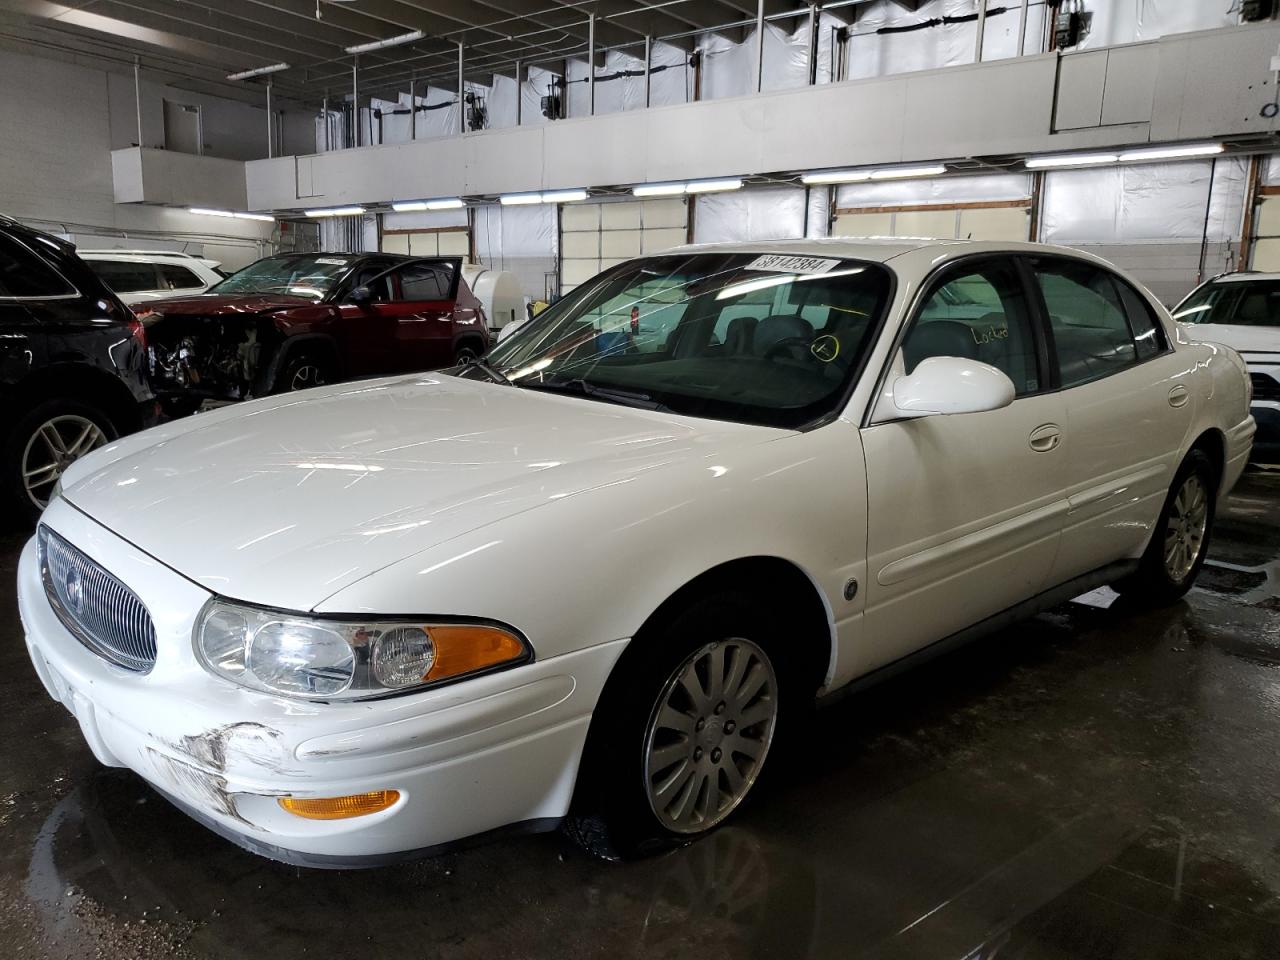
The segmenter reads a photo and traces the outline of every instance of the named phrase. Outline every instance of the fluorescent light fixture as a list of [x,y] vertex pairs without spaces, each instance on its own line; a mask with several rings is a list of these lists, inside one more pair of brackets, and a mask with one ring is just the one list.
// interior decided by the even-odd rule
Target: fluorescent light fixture
[[1069,167],[1114,164],[1119,160],[1118,154],[1104,153],[1095,154],[1076,154],[1056,155],[1028,158],[1023,165],[1028,169],[1049,169]]
[[347,206],[341,207],[320,209],[306,210],[304,212],[306,216],[314,218],[349,216],[363,215],[366,211],[363,206]]
[[284,62],[276,64],[247,70],[227,75],[226,79],[230,81],[242,80],[278,72],[285,70],[291,69],[291,65]]
[[1147,148],[1122,152],[1119,156],[1120,162],[1135,162],[1156,160],[1190,158],[1195,157],[1216,155],[1222,153],[1225,148],[1223,144],[1216,143],[1154,148]]
[[633,196],[644,197],[681,195],[686,192],[687,184],[679,181],[679,183],[664,183],[640,185],[632,189]]
[[744,186],[741,178],[723,178],[709,180],[648,184],[637,186],[632,189],[633,196],[641,197],[666,196],[737,190]]
[[267,222],[275,222],[275,217],[268,215],[258,214],[225,210],[204,208],[188,208],[188,214],[210,216]]
[[684,191],[691,194],[709,192],[720,192],[740,189],[743,185],[743,181],[739,178],[729,178],[725,179],[696,181],[689,183]]
[[396,202],[392,204],[392,209],[396,212],[409,212],[459,209],[465,207],[465,202],[459,198],[444,198],[427,201],[416,201]]
[[504,205],[522,205],[544,203],[561,203],[578,201],[587,199],[589,195],[587,190],[583,189],[553,191],[542,193],[528,193],[501,195],[498,200]]
[[423,31],[417,30],[384,39],[346,47],[345,52],[353,55],[392,47],[414,42],[423,39],[425,35]]
[[802,182],[807,185],[841,183],[858,182],[869,180],[872,174],[871,170],[864,169],[860,170],[845,170],[823,171],[809,173],[802,175]]
[[937,164],[912,167],[903,167],[880,169],[871,172],[869,179],[874,180],[901,179],[937,176],[947,173],[945,165]]

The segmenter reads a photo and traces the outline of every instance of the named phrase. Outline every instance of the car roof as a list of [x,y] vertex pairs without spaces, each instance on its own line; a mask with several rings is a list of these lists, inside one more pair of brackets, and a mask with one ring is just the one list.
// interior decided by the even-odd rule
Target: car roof
[[1222,282],[1236,282],[1258,280],[1280,280],[1280,273],[1270,272],[1241,271],[1237,272],[1225,274],[1212,278],[1211,283]]
[[885,263],[897,257],[923,249],[944,250],[949,257],[972,253],[1057,253],[1093,260],[1092,256],[1070,248],[1030,242],[965,240],[905,237],[874,237],[840,237],[683,245],[663,252],[668,253],[744,253],[779,254],[797,256],[835,257]]
[[124,251],[96,250],[78,250],[79,255],[85,260],[104,260],[108,259],[129,262],[161,262],[180,263],[186,265],[193,263],[203,263],[202,259],[184,255],[161,252],[151,253]]

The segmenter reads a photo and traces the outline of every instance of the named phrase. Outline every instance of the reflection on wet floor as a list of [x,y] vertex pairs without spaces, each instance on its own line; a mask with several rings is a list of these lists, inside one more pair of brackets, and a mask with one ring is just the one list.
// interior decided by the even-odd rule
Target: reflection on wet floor
[[[620,867],[588,860],[555,835],[510,840],[414,864],[359,873],[302,871],[262,861],[215,837],[169,806],[131,773],[96,766],[71,719],[45,696],[25,660],[12,594],[0,595],[0,690],[9,709],[0,718],[0,957],[242,957],[353,956],[755,958],[850,957],[994,960],[1274,958],[1280,956],[1280,531],[1280,473],[1252,473],[1222,518],[1206,579],[1184,604],[1154,613],[1126,610],[1122,603],[1068,604],[819,713],[797,747],[732,827],[665,857]],[[11,583],[19,537],[0,545],[0,577]]]

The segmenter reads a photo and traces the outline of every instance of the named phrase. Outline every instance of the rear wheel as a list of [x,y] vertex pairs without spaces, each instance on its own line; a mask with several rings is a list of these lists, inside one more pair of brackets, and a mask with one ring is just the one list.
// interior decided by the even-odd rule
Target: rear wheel
[[7,438],[4,451],[5,497],[9,511],[22,518],[35,519],[44,508],[66,469],[84,454],[105,445],[117,436],[118,432],[109,417],[99,409],[83,401],[67,398],[56,398],[42,402],[20,417]]
[[1217,474],[1210,459],[1202,450],[1191,451],[1175,476],[1150,542],[1136,573],[1115,585],[1117,592],[1138,601],[1156,605],[1173,603],[1183,596],[1193,585],[1207,554],[1215,511]]
[[778,634],[768,609],[739,594],[719,594],[694,601],[661,625],[634,639],[635,652],[618,665],[619,674],[602,695],[584,758],[574,815],[565,823],[566,832],[591,853],[610,859],[644,856],[696,838],[720,826],[742,804],[758,781],[778,729],[779,707],[793,692],[781,693],[789,673],[772,648]]

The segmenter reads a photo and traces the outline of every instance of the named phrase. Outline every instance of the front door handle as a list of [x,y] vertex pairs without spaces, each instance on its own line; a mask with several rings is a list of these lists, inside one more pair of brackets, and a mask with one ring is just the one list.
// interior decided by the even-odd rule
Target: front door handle
[[1189,391],[1184,385],[1176,385],[1169,391],[1168,400],[1171,407],[1180,407],[1186,404],[1189,398]]
[[1029,442],[1031,449],[1037,452],[1048,452],[1058,448],[1062,438],[1061,428],[1057,424],[1049,423],[1038,427],[1030,433]]

